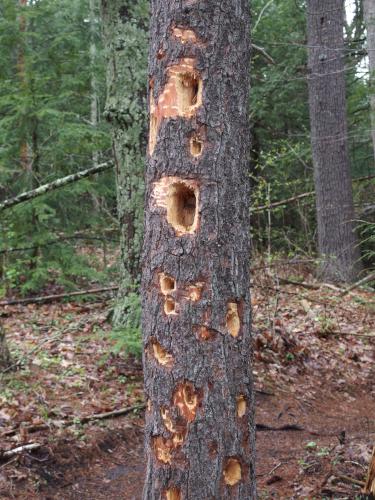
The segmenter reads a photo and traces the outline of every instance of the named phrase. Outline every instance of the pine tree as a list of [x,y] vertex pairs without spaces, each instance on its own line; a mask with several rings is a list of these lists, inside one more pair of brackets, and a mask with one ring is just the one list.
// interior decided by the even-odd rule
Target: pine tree
[[249,180],[247,171],[249,146],[248,120],[249,60],[249,5],[247,0],[223,0],[219,2],[185,2],[183,7],[180,3],[152,0],[149,66],[149,88],[150,124],[146,192],[145,227],[142,286],[144,351],[144,370],[147,410],[145,426],[147,465],[144,499],[192,499],[225,498],[255,499],[253,401],[251,365],[249,277]]
[[360,266],[360,254],[354,226],[354,210],[349,159],[345,80],[343,27],[344,19],[344,0],[309,0],[307,4],[309,59],[309,98],[311,129],[311,138],[314,168],[319,250],[322,261],[321,273],[325,280],[334,281],[352,281],[356,279]]

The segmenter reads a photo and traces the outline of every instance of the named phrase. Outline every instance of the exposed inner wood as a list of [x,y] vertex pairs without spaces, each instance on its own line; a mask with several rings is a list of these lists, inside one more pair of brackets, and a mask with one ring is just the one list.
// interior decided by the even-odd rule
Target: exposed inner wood
[[178,407],[180,413],[188,422],[192,422],[195,418],[197,409],[199,402],[198,393],[191,382],[185,382],[178,385],[173,397],[173,404]]
[[158,363],[166,367],[171,367],[173,364],[174,360],[173,356],[166,351],[158,342],[154,340],[152,345],[153,351],[154,356]]
[[237,414],[239,418],[242,418],[246,413],[247,407],[247,403],[246,399],[243,395],[239,395],[237,399]]
[[166,500],[181,500],[181,495],[180,490],[179,490],[176,488],[172,488],[168,490],[167,489],[165,496],[166,494]]
[[190,142],[190,152],[192,156],[197,157],[201,156],[203,149],[203,142],[199,137],[194,135],[194,136],[191,137]]
[[164,408],[161,410],[161,414],[163,422],[167,430],[173,434],[177,432],[170,415],[170,411],[168,408]]
[[227,304],[226,325],[227,329],[231,335],[235,338],[238,337],[240,330],[240,320],[238,312],[238,307],[237,303],[231,302]]
[[233,458],[229,458],[226,462],[226,463],[223,474],[224,474],[224,479],[226,484],[230,486],[234,486],[236,484],[241,480],[242,476],[242,474],[241,465],[237,459]]
[[177,305],[173,298],[168,297],[165,301],[164,306],[164,310],[166,315],[176,315],[178,314],[177,309]]
[[175,291],[176,291],[176,284],[175,279],[163,273],[162,272],[159,276],[159,278],[160,288],[163,295],[167,295]]
[[172,31],[173,36],[179,39],[179,40],[182,44],[189,43],[197,43],[198,40],[197,36],[193,30],[185,28],[178,27],[174,27]]
[[171,440],[163,438],[162,436],[158,436],[153,439],[153,444],[155,455],[158,460],[164,464],[172,464],[172,458],[173,444]]
[[216,332],[212,330],[205,326],[203,326],[199,328],[198,333],[198,338],[201,340],[205,341],[214,340],[216,337]]
[[202,105],[203,83],[200,74],[195,68],[196,60],[192,58],[182,58],[179,64],[171,66],[167,69],[168,79],[166,84],[156,103],[152,88],[150,88],[150,119],[149,142],[149,154],[153,154],[157,141],[158,131],[163,120],[168,118],[175,119],[179,117],[190,118],[195,115],[198,108]]
[[198,229],[199,221],[199,189],[197,181],[188,179],[183,179],[171,176],[172,177],[164,177],[154,183],[154,187],[152,197],[152,203],[154,207],[158,207],[166,210],[167,214],[167,222],[172,225],[177,236],[182,236],[186,234],[192,234]]
[[202,291],[204,286],[204,282],[199,282],[194,285],[192,285],[188,286],[187,290],[188,294],[188,298],[193,302],[197,302],[201,299]]

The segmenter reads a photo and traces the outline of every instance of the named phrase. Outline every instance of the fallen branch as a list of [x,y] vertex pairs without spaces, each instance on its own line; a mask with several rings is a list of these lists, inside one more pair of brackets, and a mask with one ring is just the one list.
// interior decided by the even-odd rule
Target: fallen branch
[[119,287],[117,286],[110,287],[85,290],[83,291],[71,292],[59,294],[42,296],[38,297],[32,297],[21,299],[13,299],[6,301],[0,302],[0,307],[3,306],[18,305],[34,303],[42,303],[51,302],[65,298],[81,296],[88,295],[92,295],[99,294],[112,291],[117,291]]
[[[146,405],[142,404],[129,407],[123,408],[104,413],[90,415],[82,417],[75,417],[68,420],[62,423],[62,427],[68,427],[74,425],[80,424],[84,424],[92,421],[113,418],[124,416],[136,411],[141,411],[145,409]],[[53,421],[51,424],[43,424],[27,426],[24,426],[23,429],[28,434],[37,432],[43,430],[49,429],[53,425]],[[17,427],[7,431],[3,432],[0,436],[0,438],[16,435],[22,423],[20,423]]]
[[[315,191],[312,191],[300,194],[293,197],[278,201],[272,203],[251,208],[250,211],[251,213],[255,213],[279,207],[285,205],[310,197],[315,196]],[[373,179],[375,178],[375,175],[368,176],[352,179],[352,182],[361,182]]]
[[344,296],[354,289],[359,287],[365,284],[370,281],[375,280],[375,272],[374,272],[362,279],[353,284],[341,293],[341,296]]
[[30,451],[35,450],[41,447],[41,444],[37,443],[31,443],[29,444],[20,446],[16,448],[0,453],[0,458],[10,458],[14,456],[22,453],[25,451]]
[[337,480],[347,482],[363,487],[365,486],[365,482],[356,479],[345,475],[341,475],[336,477]]
[[42,185],[35,189],[21,194],[13,198],[8,199],[0,203],[0,211],[10,208],[21,203],[25,202],[54,190],[95,174],[105,171],[113,167],[113,162],[107,162],[96,166],[56,180],[50,183]]

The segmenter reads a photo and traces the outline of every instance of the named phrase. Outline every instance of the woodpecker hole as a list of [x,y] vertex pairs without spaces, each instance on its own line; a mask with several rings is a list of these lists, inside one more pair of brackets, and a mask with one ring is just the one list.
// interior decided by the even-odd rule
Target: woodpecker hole
[[198,394],[195,390],[194,386],[189,381],[184,383],[180,384],[174,394],[173,401],[174,405],[178,406],[180,413],[188,422],[192,422],[195,418],[198,405]]
[[190,29],[175,27],[172,32],[173,36],[179,39],[182,44],[188,43],[188,42],[192,43],[196,43],[197,41],[197,37],[194,31]]
[[236,484],[241,480],[242,476],[242,474],[241,465],[237,459],[233,458],[229,458],[226,462],[226,463],[223,474],[224,476],[225,483],[230,486],[234,486]]
[[152,408],[152,404],[150,398],[147,402],[147,411],[150,412],[151,412]]
[[186,72],[184,73],[178,73],[176,80],[177,107],[180,116],[188,116],[197,108],[201,105],[202,99],[202,80],[193,72]]
[[177,315],[176,302],[170,297],[165,300],[164,307],[165,314],[169,316],[172,315]]
[[175,291],[176,291],[176,284],[175,280],[171,277],[166,275],[167,274],[162,273],[159,277],[160,284],[160,288],[163,295],[167,295]]
[[247,403],[246,398],[242,395],[241,395],[237,397],[237,414],[239,418],[242,418],[246,413],[247,407]]
[[191,155],[195,157],[199,157],[202,153],[203,149],[203,142],[199,137],[195,136],[193,136],[190,140],[190,151]]
[[184,442],[185,438],[183,434],[176,433],[173,437],[172,440],[174,448],[177,448],[182,446]]
[[193,232],[196,229],[198,217],[198,192],[191,187],[182,182],[177,182],[169,186],[167,202],[167,220],[169,224],[171,224],[178,234],[184,234]]
[[206,327],[207,326],[203,326],[199,328],[198,333],[198,338],[203,341],[207,341],[214,340],[216,337],[216,333],[212,330]]
[[193,302],[197,302],[201,299],[202,291],[204,284],[205,283],[197,283],[197,284],[189,286],[188,287],[187,292],[188,290],[188,298]]
[[240,320],[238,312],[238,307],[237,303],[231,302],[227,304],[226,325],[227,329],[231,335],[235,338],[238,337],[240,330]]
[[173,445],[171,440],[167,440],[160,436],[155,438],[154,439],[154,449],[155,455],[158,460],[164,464],[172,464],[172,455]]
[[167,490],[165,494],[165,496],[166,500],[181,500],[181,494],[179,489],[175,488],[170,488],[172,489]]
[[171,367],[172,366],[174,361],[173,356],[166,351],[157,341],[154,341],[152,345],[154,357],[160,365],[167,367]]

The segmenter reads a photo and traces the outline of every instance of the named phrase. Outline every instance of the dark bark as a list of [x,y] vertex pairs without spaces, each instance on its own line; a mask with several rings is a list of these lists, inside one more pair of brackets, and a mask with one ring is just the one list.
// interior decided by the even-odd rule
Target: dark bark
[[369,62],[370,78],[369,82],[370,100],[370,106],[372,130],[372,138],[374,154],[375,159],[375,4],[374,0],[364,0],[364,17],[366,25],[367,31],[367,45]]
[[344,0],[307,0],[308,16],[309,76],[309,97],[312,147],[315,183],[319,250],[322,260],[321,273],[326,281],[355,281],[360,269],[358,241],[355,233],[353,201],[347,137],[348,131],[347,127],[343,29],[344,17]]
[[127,300],[128,293],[138,288],[140,279],[139,261],[141,250],[144,188],[143,180],[144,174],[145,132],[145,116],[147,79],[146,72],[147,35],[145,29],[134,23],[138,15],[133,11],[135,3],[129,0],[101,0],[104,40],[107,56],[107,97],[105,113],[106,118],[111,125],[114,158],[116,167],[117,189],[117,203],[121,243],[121,257],[120,261],[121,283],[113,320],[115,327],[120,327],[126,323],[128,305]]
[[145,230],[142,284],[145,392],[148,403],[145,430],[147,469],[143,498],[148,500],[166,498],[171,500],[244,499],[255,498],[253,395],[252,387],[249,276],[249,179],[248,172],[249,134],[247,106],[249,82],[249,4],[247,0],[224,0],[209,2],[152,0],[151,44],[149,59],[150,89],[150,136],[146,188]]

